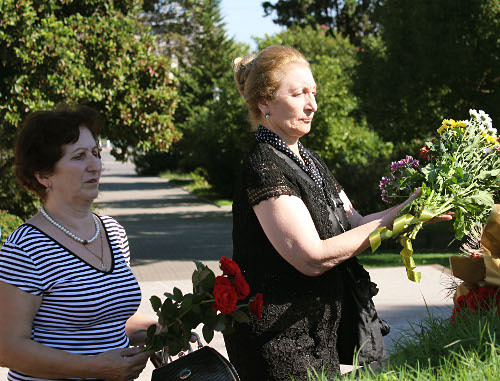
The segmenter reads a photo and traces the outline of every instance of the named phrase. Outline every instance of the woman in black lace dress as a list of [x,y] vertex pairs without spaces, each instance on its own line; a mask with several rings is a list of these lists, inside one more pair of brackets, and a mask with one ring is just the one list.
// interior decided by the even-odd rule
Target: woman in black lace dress
[[[353,284],[359,280],[369,284],[369,277],[354,257],[369,246],[369,234],[379,226],[392,227],[392,222],[403,205],[378,213],[363,217],[356,212],[344,192],[319,156],[302,145],[298,139],[309,132],[317,107],[315,99],[316,85],[307,60],[297,50],[282,46],[270,46],[255,57],[251,56],[235,60],[235,78],[240,92],[248,105],[252,122],[257,127],[256,144],[243,164],[240,182],[235,192],[233,207],[233,258],[239,265],[252,290],[264,294],[262,319],[239,325],[235,333],[225,336],[226,347],[231,361],[239,372],[242,381],[287,380],[292,376],[297,380],[305,380],[308,369],[314,368],[319,371],[323,368],[334,374],[339,372],[339,354],[343,362],[351,360],[358,337],[359,312],[351,297]],[[378,319],[369,294],[364,301],[377,328],[368,335],[368,361],[383,357],[384,348]]]

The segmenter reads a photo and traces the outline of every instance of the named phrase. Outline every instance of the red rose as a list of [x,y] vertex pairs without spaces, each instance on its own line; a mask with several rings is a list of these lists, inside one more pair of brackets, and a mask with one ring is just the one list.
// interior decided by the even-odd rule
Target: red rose
[[470,310],[475,311],[479,310],[478,309],[478,296],[476,295],[476,291],[473,289],[472,288],[465,296],[465,307]]
[[263,305],[263,298],[261,293],[257,293],[250,301],[249,308],[250,312],[255,315],[258,320],[262,319],[261,318],[261,312]]
[[239,273],[240,273],[240,269],[237,263],[228,258],[224,256],[220,258],[220,267],[224,275],[230,276],[234,276]]
[[214,304],[212,306],[213,309],[217,311],[218,310],[224,314],[228,314],[234,311],[236,307],[238,296],[229,279],[223,276],[217,276],[215,282],[213,292],[215,300]]
[[237,273],[234,278],[232,284],[235,289],[239,299],[243,300],[247,297],[250,291],[249,285],[248,284],[241,273]]

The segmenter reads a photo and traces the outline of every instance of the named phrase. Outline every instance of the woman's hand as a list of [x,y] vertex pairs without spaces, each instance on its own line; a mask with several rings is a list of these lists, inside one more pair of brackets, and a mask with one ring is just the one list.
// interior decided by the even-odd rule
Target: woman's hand
[[153,351],[143,352],[141,347],[137,347],[133,348],[121,348],[107,351],[95,356],[95,359],[98,363],[99,374],[97,377],[112,381],[128,381],[137,378],[145,367],[148,360],[154,353]]
[[439,216],[437,216],[425,222],[423,225],[439,222],[452,220],[456,213],[452,211],[449,211],[444,214]]
[[394,220],[396,219],[400,211],[415,200],[422,194],[420,186],[406,201],[385,211],[385,215],[382,219],[381,224],[389,229],[392,228]]
[[[395,219],[396,219],[400,211],[416,199],[421,196],[421,188],[417,188],[417,190],[404,202],[396,206],[386,210],[386,214],[382,220],[382,224],[387,227],[391,228]],[[439,222],[451,220],[456,213],[449,211],[444,214],[433,218],[423,223],[423,225]]]

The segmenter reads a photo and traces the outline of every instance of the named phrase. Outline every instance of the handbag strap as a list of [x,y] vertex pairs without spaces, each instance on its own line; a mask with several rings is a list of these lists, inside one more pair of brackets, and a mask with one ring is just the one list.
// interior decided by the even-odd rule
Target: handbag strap
[[[172,356],[168,354],[168,351],[165,346],[161,352],[161,365],[164,365],[169,363],[173,361]],[[196,332],[191,332],[191,335],[195,337],[198,344],[198,348],[196,349],[200,349],[204,347],[204,346],[200,337]],[[188,351],[187,353],[191,353],[194,351],[190,341]],[[186,354],[183,352],[179,352],[178,357],[182,357]]]

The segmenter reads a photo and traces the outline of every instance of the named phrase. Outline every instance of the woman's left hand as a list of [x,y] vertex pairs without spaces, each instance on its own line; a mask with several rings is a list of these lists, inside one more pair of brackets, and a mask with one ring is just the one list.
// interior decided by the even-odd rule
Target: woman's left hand
[[423,225],[440,222],[452,220],[456,213],[452,211],[449,211],[444,214],[439,216],[437,216],[425,222]]

